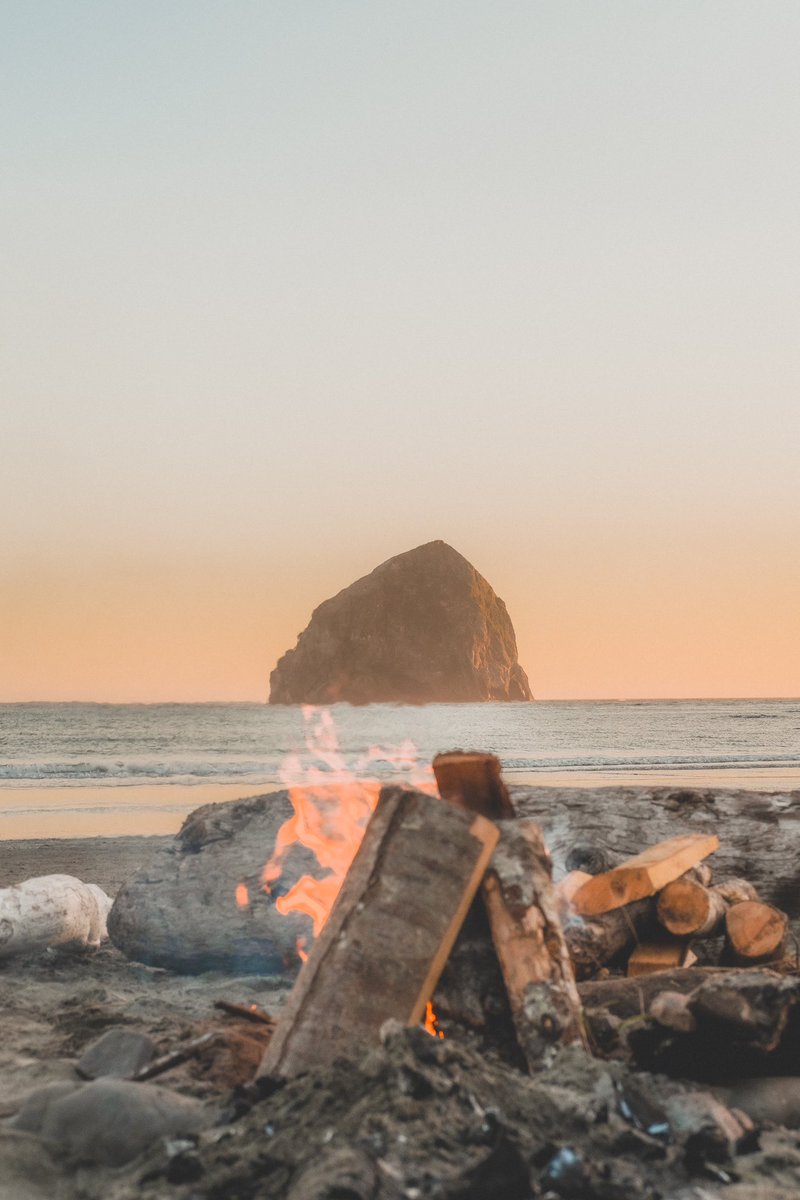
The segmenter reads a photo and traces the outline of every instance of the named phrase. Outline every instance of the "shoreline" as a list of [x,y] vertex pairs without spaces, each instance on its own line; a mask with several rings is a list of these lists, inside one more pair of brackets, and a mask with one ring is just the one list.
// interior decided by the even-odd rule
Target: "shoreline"
[[[277,781],[270,783],[240,783],[93,785],[0,787],[0,850],[8,842],[160,838],[174,837],[189,813],[207,804],[231,802],[279,790],[285,785]],[[800,790],[800,767],[755,767],[747,769],[736,767],[708,769],[697,768],[644,770],[505,770],[504,777],[511,786],[560,788],[653,788],[660,787],[782,792]]]

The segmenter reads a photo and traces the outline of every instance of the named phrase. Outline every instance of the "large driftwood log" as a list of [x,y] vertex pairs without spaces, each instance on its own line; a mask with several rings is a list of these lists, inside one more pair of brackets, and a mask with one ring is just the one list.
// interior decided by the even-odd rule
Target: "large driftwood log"
[[32,878],[20,884],[0,890],[0,959],[39,948],[60,946],[95,947],[107,938],[106,922],[112,901],[100,888],[68,875],[57,874]]
[[762,899],[787,913],[792,920],[800,916],[800,864],[797,853],[797,836],[800,831],[800,791],[756,792],[724,789],[634,788],[537,788],[511,784],[509,790],[518,815],[534,818],[542,827],[553,862],[556,882],[566,873],[568,855],[577,843],[589,843],[607,851],[617,860],[640,853],[645,839],[649,844],[687,833],[718,834],[721,843],[713,858],[715,878],[741,877],[753,883]]
[[299,976],[267,1050],[259,1074],[290,1076],[340,1057],[351,1057],[378,1043],[380,1027],[391,1017],[409,1024],[419,1023],[498,840],[498,828],[486,819],[431,796],[398,788],[384,788],[363,840],[349,870],[332,911]]
[[[301,913],[279,914],[274,904],[303,874],[324,875],[313,853],[293,845],[282,859],[283,873],[269,894],[262,888],[261,873],[274,848],[279,829],[294,811],[284,791],[232,803],[206,805],[190,814],[172,843],[156,851],[148,863],[127,881],[118,893],[108,921],[110,939],[130,959],[189,973],[218,969],[244,973],[277,973],[299,970],[298,939],[312,940],[312,919]],[[247,903],[239,905],[235,895],[240,884],[246,889]]]

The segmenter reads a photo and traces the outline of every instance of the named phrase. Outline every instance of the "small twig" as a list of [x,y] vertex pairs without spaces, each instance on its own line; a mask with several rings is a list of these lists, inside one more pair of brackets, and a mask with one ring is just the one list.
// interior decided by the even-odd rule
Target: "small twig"
[[186,1061],[217,1039],[218,1034],[213,1031],[186,1042],[180,1047],[151,1061],[143,1067],[131,1077],[133,1081],[144,1081],[154,1077]]
[[214,1001],[214,1007],[232,1015],[257,1023],[275,1026],[277,1022],[270,1014],[255,1006],[249,1007],[227,1001],[223,999]]

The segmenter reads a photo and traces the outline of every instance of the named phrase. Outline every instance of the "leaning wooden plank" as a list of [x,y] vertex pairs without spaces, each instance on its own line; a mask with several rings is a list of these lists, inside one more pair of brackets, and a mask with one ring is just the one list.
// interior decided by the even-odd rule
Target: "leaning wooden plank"
[[412,1024],[419,1022],[497,842],[499,830],[486,819],[419,792],[393,787],[383,789],[377,806],[329,918],[300,973],[260,1067],[259,1075],[292,1076],[341,1056],[351,1057],[378,1043],[380,1026],[390,1017]]
[[718,848],[720,839],[715,835],[686,835],[660,843],[629,859],[610,871],[592,878],[577,891],[572,902],[577,913],[584,916],[593,916],[614,910],[632,902],[653,895],[666,885],[679,877]]
[[552,882],[550,862],[540,828],[532,821],[503,821],[500,839],[481,887],[497,956],[502,970],[518,1040],[531,1072],[543,1066],[554,1046],[583,1040],[581,1009],[574,974],[558,912],[558,902]]
[[513,818],[515,813],[507,788],[502,778],[500,761],[496,756],[488,753],[456,751],[436,754],[432,764],[440,795],[453,803],[493,820]]

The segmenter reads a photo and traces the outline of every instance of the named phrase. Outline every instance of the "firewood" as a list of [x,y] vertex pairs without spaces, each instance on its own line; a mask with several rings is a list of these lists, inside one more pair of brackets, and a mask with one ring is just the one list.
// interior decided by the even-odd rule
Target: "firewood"
[[759,899],[758,893],[753,884],[743,879],[733,878],[721,882],[714,887],[714,891],[729,905],[737,904],[747,901],[754,901]]
[[627,973],[629,977],[647,975],[662,971],[692,966],[697,960],[696,956],[689,948],[686,940],[677,939],[640,943],[628,959]]
[[[520,1048],[531,1072],[541,1067],[553,1045],[582,1039],[582,1024],[574,974],[560,921],[557,900],[553,886],[550,859],[539,826],[531,821],[501,820],[501,836],[481,888],[497,957],[501,968]],[[477,813],[498,819],[515,815],[500,772],[500,761],[492,755],[454,753],[437,756],[432,763],[441,794]]]
[[677,936],[693,936],[698,937],[711,936],[721,928],[727,908],[725,900],[716,888],[707,888],[687,875],[667,885],[660,893],[657,900],[657,914],[660,924],[669,932]]
[[577,979],[587,979],[641,939],[653,934],[657,928],[652,899],[647,898],[587,919],[573,913],[564,923],[564,933]]
[[686,835],[660,843],[629,859],[611,871],[594,877],[580,888],[573,900],[576,911],[583,916],[599,915],[652,895],[680,876],[718,848],[720,839],[715,835]]
[[297,979],[261,1065],[258,1074],[289,1077],[340,1057],[357,1056],[378,1043],[381,1024],[392,1017],[411,1025],[420,1022],[441,971],[499,838],[497,827],[484,818],[420,792],[390,786],[384,789],[331,913]]
[[457,750],[435,755],[432,764],[440,795],[452,803],[492,820],[509,819],[516,815],[506,785],[502,778],[500,760],[492,754]]
[[585,1010],[603,1009],[623,1020],[636,1016],[644,1016],[657,996],[664,992],[677,993],[688,995],[709,979],[720,977],[724,978],[734,973],[730,968],[692,966],[688,968],[661,972],[651,975],[635,977],[611,977],[604,979],[590,979],[578,984],[578,990]]
[[96,947],[107,938],[107,917],[112,904],[111,898],[95,884],[87,884],[70,875],[54,874],[31,878],[17,885],[0,889],[0,958],[47,947]]
[[781,957],[785,947],[788,921],[785,914],[773,907],[762,902],[749,900],[732,905],[728,910],[725,917],[726,941],[726,956],[733,961],[746,965],[762,964]]
[[558,913],[558,905],[551,879],[549,859],[539,827],[532,821],[502,822],[501,837],[483,881],[482,893],[511,1008],[518,1041],[531,1072],[542,1066],[552,1046],[582,1040],[581,1010],[572,966]]

